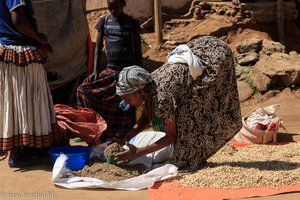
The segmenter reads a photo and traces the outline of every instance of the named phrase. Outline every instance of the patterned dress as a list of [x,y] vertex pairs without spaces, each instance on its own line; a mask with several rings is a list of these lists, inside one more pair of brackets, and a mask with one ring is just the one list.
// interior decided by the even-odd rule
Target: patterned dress
[[189,67],[184,64],[165,64],[153,72],[152,76],[154,83],[151,88],[152,94],[152,101],[145,104],[146,108],[154,111],[151,117],[152,122],[161,119],[165,124],[174,116],[176,117],[177,131],[177,138],[174,144],[173,164],[179,167],[196,166],[204,162],[214,154],[230,140],[241,128],[241,115],[235,73],[233,56],[229,47],[223,42],[215,37],[209,36],[205,36],[192,40],[187,44],[195,55],[201,59],[205,68],[202,75],[195,80],[193,80],[189,72]]

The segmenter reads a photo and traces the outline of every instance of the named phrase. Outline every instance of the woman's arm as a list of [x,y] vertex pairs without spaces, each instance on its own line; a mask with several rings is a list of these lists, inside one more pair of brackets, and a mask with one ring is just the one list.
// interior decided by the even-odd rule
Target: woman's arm
[[137,61],[137,65],[142,66],[143,62],[142,64],[142,55],[141,44],[141,40],[140,31],[136,31],[135,33],[134,31],[134,40],[135,56]]
[[[102,53],[103,45],[103,36],[102,32],[99,31],[97,37],[95,49],[94,56],[94,62],[93,73],[97,74],[97,67],[101,67],[100,64],[101,57]],[[102,72],[102,69],[101,70]]]
[[137,149],[137,151],[138,157],[156,151],[165,147],[175,142],[176,138],[176,120],[174,116],[171,120],[171,121],[164,125],[164,128],[166,135],[154,143],[144,147]]
[[[89,83],[96,81],[98,78],[98,71],[97,69],[100,65],[100,61],[102,52],[103,44],[103,34],[100,32],[98,32],[96,43],[94,55],[94,59],[93,70],[92,74],[91,74],[83,81]],[[102,72],[102,69],[101,70]]]
[[11,11],[11,15],[12,21],[17,30],[21,33],[29,38],[38,42],[39,43],[44,44],[48,44],[48,42],[47,38],[44,34],[38,33],[34,30],[29,21],[26,15],[25,6],[20,6]]
[[170,122],[164,125],[164,129],[166,133],[166,135],[154,143],[146,146],[144,147],[138,148],[130,144],[126,143],[126,144],[129,148],[130,149],[126,151],[121,153],[116,154],[116,159],[120,164],[129,162],[139,157],[153,152],[163,148],[170,144],[174,143],[176,139],[176,121],[175,117],[173,117]]
[[98,78],[98,71],[101,71],[105,69],[105,67],[103,67],[100,65],[100,61],[101,59],[103,46],[104,34],[104,26],[106,17],[100,19],[96,26],[96,28],[98,31],[94,53],[93,72],[83,81],[89,83],[95,82]]
[[150,122],[149,118],[147,114],[146,109],[144,109],[141,115],[141,116],[136,123],[133,128],[129,133],[129,134],[125,136],[124,141],[126,142],[127,140],[127,142],[135,136],[144,130],[144,129]]

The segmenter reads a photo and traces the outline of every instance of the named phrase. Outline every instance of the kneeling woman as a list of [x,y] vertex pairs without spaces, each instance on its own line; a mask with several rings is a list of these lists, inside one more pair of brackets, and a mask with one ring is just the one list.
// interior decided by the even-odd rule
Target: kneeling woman
[[144,105],[145,108],[141,117],[130,133],[125,139],[125,143],[139,133],[150,123],[156,131],[164,131],[166,135],[154,143],[146,146],[138,148],[127,143],[130,148],[127,151],[117,154],[117,162],[124,163],[134,160],[139,157],[158,150],[170,144],[174,143],[174,152],[172,158],[172,163],[180,169],[178,170],[191,171],[198,169],[205,164],[206,160],[214,154],[230,140],[241,129],[241,117],[235,73],[234,60],[231,50],[225,43],[215,37],[210,36],[206,36],[195,39],[184,45],[180,46],[174,50],[166,63],[151,74],[141,67],[133,66],[125,68],[120,72],[117,87],[117,94],[130,105],[137,107]]

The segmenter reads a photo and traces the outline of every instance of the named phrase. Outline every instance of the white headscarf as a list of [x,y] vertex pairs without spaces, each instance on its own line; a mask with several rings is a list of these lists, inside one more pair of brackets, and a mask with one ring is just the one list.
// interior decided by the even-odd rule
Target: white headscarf
[[123,69],[120,73],[118,78],[118,82],[116,88],[116,94],[120,96],[131,94],[135,92],[140,89],[142,89],[149,83],[153,81],[151,77],[151,74],[146,70],[138,66],[131,66]]
[[195,55],[187,45],[178,45],[174,50],[169,53],[168,58],[168,63],[172,64],[177,63],[184,63],[188,64],[190,73],[194,80],[198,77],[202,75],[204,67],[202,63],[200,58]]

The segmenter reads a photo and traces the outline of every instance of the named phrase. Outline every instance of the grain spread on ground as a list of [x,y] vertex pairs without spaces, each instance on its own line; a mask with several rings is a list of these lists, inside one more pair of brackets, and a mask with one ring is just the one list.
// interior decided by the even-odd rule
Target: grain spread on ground
[[81,170],[72,172],[74,175],[82,177],[87,177],[96,178],[101,180],[110,182],[113,181],[118,181],[127,179],[138,176],[145,173],[145,168],[143,165],[133,166],[125,166],[121,167],[113,165],[106,163],[95,162],[88,165],[87,165]]
[[203,188],[207,187],[212,188],[224,188],[229,189],[261,187],[275,188],[278,187],[292,185],[300,183],[300,144],[294,143],[293,144],[281,145],[255,145],[236,149],[228,144],[208,160],[206,167],[193,174],[182,175],[179,181],[183,186],[198,187]]

